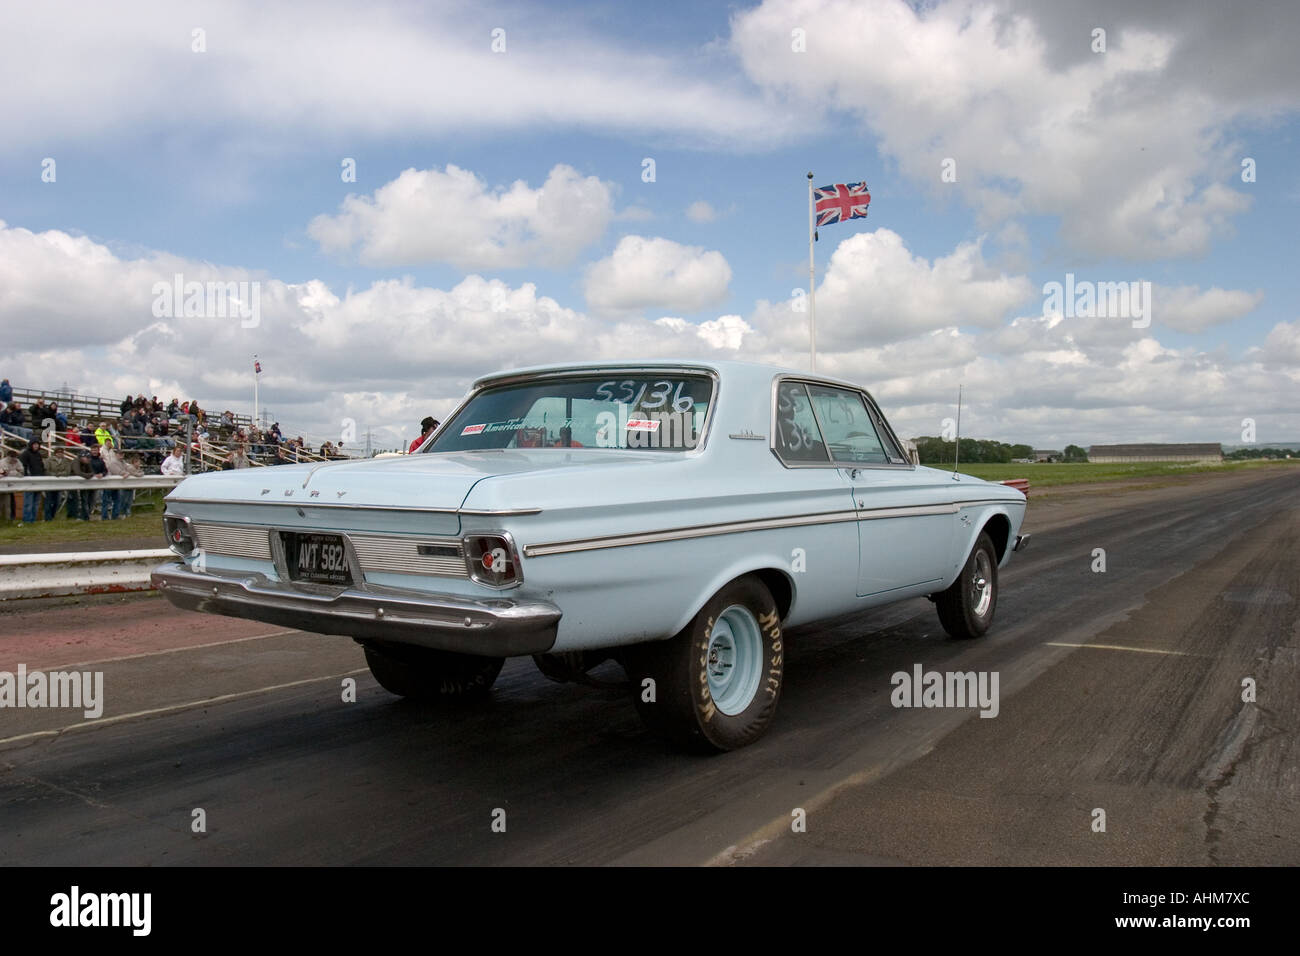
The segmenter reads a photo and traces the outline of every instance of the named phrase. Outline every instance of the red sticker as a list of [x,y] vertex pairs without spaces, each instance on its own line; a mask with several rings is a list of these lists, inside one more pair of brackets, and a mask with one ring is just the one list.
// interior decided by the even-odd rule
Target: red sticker
[[660,425],[660,420],[629,420],[626,426],[627,430],[640,431],[656,432]]
[[485,424],[476,424],[474,425],[465,426],[460,433],[462,436],[469,435],[476,435],[482,433],[486,427]]

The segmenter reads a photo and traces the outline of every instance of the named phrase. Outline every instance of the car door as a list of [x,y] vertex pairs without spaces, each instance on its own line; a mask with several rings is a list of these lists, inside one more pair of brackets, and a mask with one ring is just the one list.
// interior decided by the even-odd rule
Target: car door
[[939,582],[946,573],[957,518],[948,490],[923,478],[905,457],[879,412],[866,396],[855,390],[808,382],[807,387],[812,409],[831,460],[842,470],[852,488],[859,519],[859,564],[858,595],[867,596]]

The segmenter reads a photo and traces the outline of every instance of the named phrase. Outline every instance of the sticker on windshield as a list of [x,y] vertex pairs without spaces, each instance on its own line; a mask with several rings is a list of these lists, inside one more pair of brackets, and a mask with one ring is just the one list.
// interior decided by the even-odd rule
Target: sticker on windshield
[[629,419],[626,426],[627,430],[631,431],[648,432],[657,432],[661,422],[658,420]]
[[462,430],[460,434],[463,436],[470,435],[476,435],[482,433],[487,425],[484,424],[466,425]]

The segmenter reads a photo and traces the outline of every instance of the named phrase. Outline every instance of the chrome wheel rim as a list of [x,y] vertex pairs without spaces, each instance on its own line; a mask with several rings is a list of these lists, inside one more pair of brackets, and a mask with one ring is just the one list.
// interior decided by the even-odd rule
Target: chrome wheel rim
[[980,549],[975,553],[975,564],[971,584],[971,601],[972,613],[976,616],[981,618],[987,615],[992,604],[993,593],[992,567],[987,551]]
[[747,607],[732,604],[719,614],[709,635],[705,663],[708,688],[714,704],[720,712],[729,716],[739,715],[750,705],[757,691],[761,678],[763,662],[763,648],[762,631],[755,616]]

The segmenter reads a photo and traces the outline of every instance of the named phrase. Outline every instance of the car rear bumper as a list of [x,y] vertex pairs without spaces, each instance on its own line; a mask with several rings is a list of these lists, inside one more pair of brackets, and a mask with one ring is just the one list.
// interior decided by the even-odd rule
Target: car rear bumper
[[151,584],[174,605],[183,609],[252,619],[300,630],[488,656],[512,656],[545,653],[554,645],[562,611],[551,602],[472,598],[444,593],[427,594],[378,588],[333,590],[311,593],[288,587],[261,574],[197,572],[178,561],[163,564],[151,573]]

